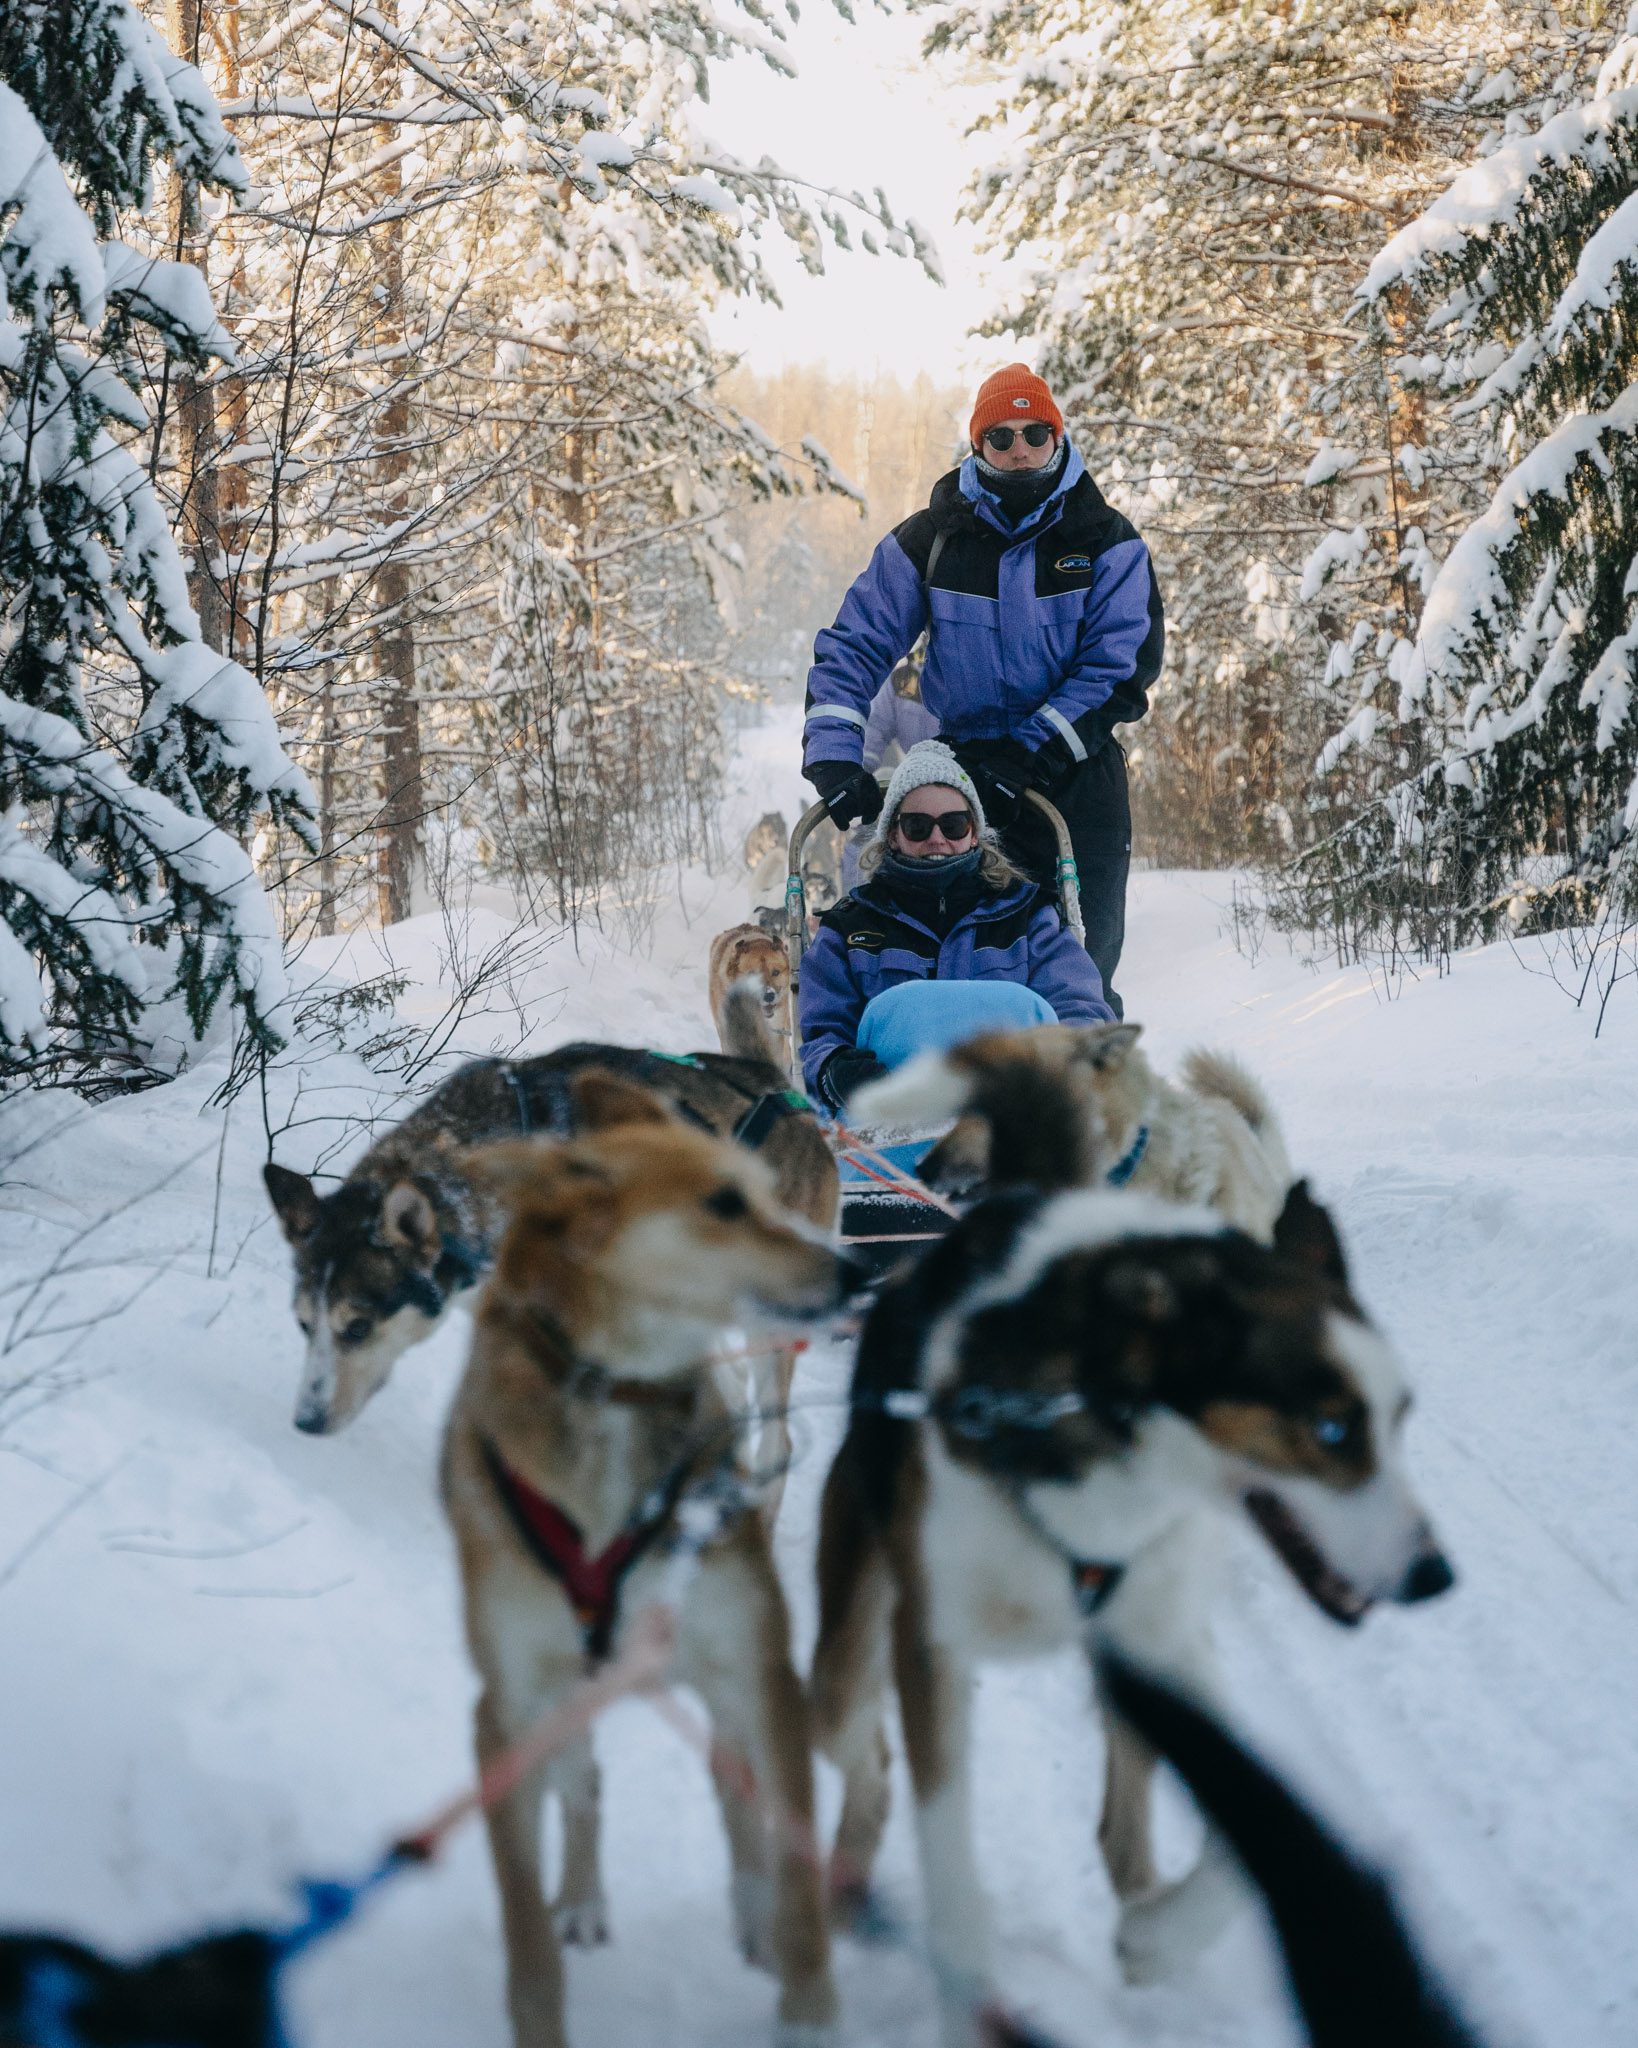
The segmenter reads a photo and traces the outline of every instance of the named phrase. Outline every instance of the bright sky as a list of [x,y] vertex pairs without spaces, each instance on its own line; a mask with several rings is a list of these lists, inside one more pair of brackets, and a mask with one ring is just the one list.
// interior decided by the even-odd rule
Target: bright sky
[[750,60],[714,67],[713,98],[697,115],[700,130],[752,162],[769,154],[791,173],[844,190],[884,188],[899,218],[914,217],[936,246],[948,283],[940,289],[914,263],[890,256],[826,252],[826,277],[812,280],[770,236],[764,247],[785,304],[781,310],[746,304],[723,308],[710,323],[723,346],[746,353],[750,368],[770,372],[786,361],[821,361],[845,373],[880,369],[964,382],[1008,359],[1002,341],[969,342],[965,331],[988,307],[968,226],[955,218],[972,150],[962,137],[961,103],[948,90],[932,91],[919,52],[922,21],[878,14],[864,0],[851,27],[821,0],[811,0],[789,38],[799,77],[786,81]]

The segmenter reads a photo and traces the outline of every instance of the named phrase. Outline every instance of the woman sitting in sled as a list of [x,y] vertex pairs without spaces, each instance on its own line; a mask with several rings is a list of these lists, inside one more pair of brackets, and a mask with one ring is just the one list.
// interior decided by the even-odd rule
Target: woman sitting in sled
[[941,741],[925,741],[910,748],[894,774],[872,837],[860,858],[861,885],[826,912],[802,964],[800,1007],[803,1069],[810,1096],[840,1114],[854,1091],[922,1050],[946,1048],[987,1030],[1013,1029],[1046,1022],[1084,1023],[1112,1020],[1096,967],[1080,942],[1063,924],[1048,890],[1021,875],[999,848],[971,778]]

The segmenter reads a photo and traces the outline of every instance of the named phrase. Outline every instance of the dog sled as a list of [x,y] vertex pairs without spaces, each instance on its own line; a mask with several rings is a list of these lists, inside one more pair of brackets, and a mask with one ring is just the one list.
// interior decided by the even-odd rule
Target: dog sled
[[[944,1235],[957,1211],[917,1178],[915,1169],[935,1141],[933,1137],[892,1138],[877,1146],[868,1135],[837,1128],[837,1154],[841,1180],[841,1236],[866,1266],[882,1273],[902,1255]],[[789,838],[783,940],[790,970],[791,1070],[794,1085],[803,1086],[797,1020],[802,960],[809,941],[809,909],[804,872],[804,853],[811,834],[829,818],[825,804],[817,801],[800,817]],[[1057,808],[1036,791],[1025,796],[1051,829],[1057,849],[1056,872],[1060,910],[1069,929],[1084,943],[1078,869],[1067,826]]]

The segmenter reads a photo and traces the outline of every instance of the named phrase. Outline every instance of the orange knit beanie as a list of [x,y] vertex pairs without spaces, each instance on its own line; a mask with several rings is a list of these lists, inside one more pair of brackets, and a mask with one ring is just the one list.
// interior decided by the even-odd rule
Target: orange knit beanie
[[1013,363],[989,377],[979,388],[969,427],[970,443],[977,449],[987,428],[1018,420],[1038,419],[1052,426],[1057,435],[1063,436],[1063,419],[1046,383],[1023,363]]

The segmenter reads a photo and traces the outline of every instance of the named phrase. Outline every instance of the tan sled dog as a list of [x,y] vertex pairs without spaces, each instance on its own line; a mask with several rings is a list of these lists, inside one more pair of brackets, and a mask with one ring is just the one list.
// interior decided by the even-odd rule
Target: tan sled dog
[[[841,1305],[847,1268],[834,1252],[775,1206],[768,1171],[742,1149],[683,1126],[644,1090],[590,1073],[575,1084],[582,1137],[570,1143],[516,1141],[474,1154],[471,1163],[509,1218],[477,1315],[470,1362],[451,1414],[443,1464],[443,1494],[458,1546],[468,1641],[483,1686],[475,1715],[478,1762],[485,1769],[619,1640],[622,1622],[656,1594],[681,1502],[722,1480],[735,1426],[705,1362],[713,1343],[748,1316],[814,1320]],[[820,1882],[809,1853],[813,1804],[808,1718],[790,1658],[788,1616],[760,1516],[739,1510],[704,1550],[682,1601],[677,1674],[705,1699],[725,1761],[716,1779],[732,1852],[734,1918],[746,1958],[775,1970],[784,2039],[820,2040],[835,2011]],[[598,1773],[588,1741],[552,1770],[564,1809],[564,1875],[554,1910],[542,1892],[541,1775],[522,1785],[489,1816],[490,1843],[502,1903],[515,2048],[562,2048],[564,2033],[560,1940],[601,1941],[607,1932],[598,1858]],[[758,1791],[746,1798],[745,1763]]]
[[[790,969],[784,946],[757,923],[745,923],[730,928],[713,938],[709,956],[709,1002],[722,1050],[726,1055],[746,1057],[774,1057],[788,1072],[791,1062]],[[748,1042],[744,1022],[745,1006],[730,1002],[731,992],[739,983],[754,979],[756,986],[750,993],[751,1002],[760,1006],[762,1028]],[[770,1049],[763,1037],[764,1031],[773,1042]]]
[[[1178,1202],[1202,1204],[1260,1241],[1269,1243],[1292,1177],[1280,1126],[1259,1085],[1227,1055],[1197,1050],[1185,1059],[1179,1084],[1157,1075],[1137,1045],[1142,1026],[1126,1022],[1082,1026],[1049,1025],[1019,1032],[987,1034],[946,1054],[928,1054],[860,1093],[852,1107],[857,1124],[920,1127],[954,1116],[961,1119],[918,1168],[930,1185],[948,1192],[969,1192],[979,1184],[1060,1189],[1111,1182]],[[1061,1109],[1066,1094],[1076,1109],[1066,1122]]]

